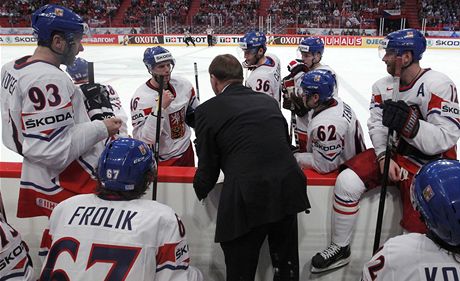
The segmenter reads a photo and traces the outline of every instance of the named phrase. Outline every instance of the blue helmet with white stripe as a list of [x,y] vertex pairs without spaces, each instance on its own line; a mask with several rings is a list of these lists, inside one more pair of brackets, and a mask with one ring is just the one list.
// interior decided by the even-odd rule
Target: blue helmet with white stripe
[[157,64],[162,63],[168,61],[174,66],[175,64],[175,60],[170,52],[166,49],[160,46],[155,46],[157,47],[152,47],[148,48],[144,51],[143,60],[143,61],[147,68],[149,72],[149,73],[153,73],[153,69]]
[[98,177],[104,189],[115,191],[132,191],[139,187],[144,187],[145,181],[146,173],[155,171],[156,166],[151,149],[142,141],[130,138],[120,138],[108,143],[100,157],[98,165]]
[[321,38],[317,37],[308,37],[303,39],[300,43],[297,49],[301,52],[311,52],[312,54],[319,53],[322,55],[324,51],[324,44]]
[[421,214],[429,230],[446,243],[452,246],[460,246],[460,162],[456,160],[441,159],[429,163],[422,167],[415,176],[411,188],[411,196],[413,205]]
[[263,48],[264,50],[268,49],[266,47],[266,37],[264,33],[263,32],[255,31],[251,31],[247,33],[239,40],[239,45],[242,50],[258,50],[259,48]]
[[322,102],[326,101],[332,98],[334,90],[336,84],[336,80],[334,75],[331,71],[323,69],[318,69],[307,72],[303,77],[300,85],[303,91],[303,94],[308,95],[319,94],[319,101]]
[[52,38],[53,32],[58,32],[62,33],[67,42],[74,41],[75,36],[86,34],[89,29],[87,25],[80,16],[69,9],[58,5],[48,4],[38,9],[33,13],[31,18],[34,37],[35,36],[39,42],[43,42],[50,43]]
[[406,51],[412,51],[414,61],[418,61],[422,59],[423,53],[425,52],[427,44],[426,40],[423,34],[419,31],[415,29],[404,29],[402,30],[396,31],[388,34],[381,42],[379,48],[381,50],[389,50],[395,52],[396,56],[400,56]]
[[76,58],[76,59],[72,65],[68,66],[67,65],[66,71],[71,77],[75,83],[84,82],[88,81],[88,63],[85,59],[81,58]]

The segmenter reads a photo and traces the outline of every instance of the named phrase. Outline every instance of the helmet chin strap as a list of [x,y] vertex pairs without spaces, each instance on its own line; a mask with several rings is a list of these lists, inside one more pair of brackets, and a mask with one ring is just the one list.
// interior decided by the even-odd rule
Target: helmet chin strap
[[[59,53],[58,51],[54,50],[50,43],[50,45],[48,46],[50,50],[61,58],[60,63],[68,65],[67,64],[66,62],[72,57],[71,50],[74,43],[75,42],[71,41],[70,42],[66,40],[66,44],[67,42],[65,49],[63,53]],[[74,62],[69,62],[69,64],[72,64]]]

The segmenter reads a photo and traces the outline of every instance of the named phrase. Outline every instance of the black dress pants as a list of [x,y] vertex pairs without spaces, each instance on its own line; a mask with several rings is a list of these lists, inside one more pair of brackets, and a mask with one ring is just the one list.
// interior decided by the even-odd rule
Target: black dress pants
[[252,229],[250,232],[233,240],[220,243],[225,257],[227,281],[253,281],[255,277],[259,256],[260,249],[266,237],[268,237],[269,249],[272,263],[274,270],[274,281],[299,281],[299,275],[298,237],[297,214],[284,217],[282,220],[272,223],[262,225]]

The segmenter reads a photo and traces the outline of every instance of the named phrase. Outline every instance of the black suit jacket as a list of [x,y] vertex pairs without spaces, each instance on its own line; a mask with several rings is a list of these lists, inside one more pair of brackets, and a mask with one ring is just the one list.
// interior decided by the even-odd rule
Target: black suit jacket
[[239,84],[231,84],[222,93],[200,105],[195,112],[195,118],[196,146],[198,158],[198,167],[194,180],[194,189],[199,199],[203,199],[215,186],[220,170],[224,171],[225,179],[219,202],[216,226],[215,242],[229,241],[249,232],[251,228],[264,224],[277,221],[290,214],[295,214],[305,210],[310,207],[306,192],[306,179],[304,173],[299,167],[291,151],[288,133],[288,126],[275,99],[265,94],[255,92],[249,88]]

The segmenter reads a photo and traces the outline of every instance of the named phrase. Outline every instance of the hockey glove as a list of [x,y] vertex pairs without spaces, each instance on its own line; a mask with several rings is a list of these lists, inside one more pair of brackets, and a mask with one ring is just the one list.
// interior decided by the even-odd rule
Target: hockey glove
[[84,84],[80,86],[81,89],[86,99],[85,102],[86,109],[89,116],[92,121],[97,120],[103,120],[109,118],[114,117],[113,109],[112,108],[109,97],[109,94],[106,87],[100,84],[96,83],[94,84]]
[[288,65],[287,67],[290,74],[289,76],[293,77],[297,75],[298,73],[303,72],[307,72],[310,70],[308,66],[304,64],[301,60],[297,59],[296,60],[292,60]]
[[282,82],[283,102],[282,104],[283,108],[293,111],[295,114],[301,117],[305,115],[307,112],[307,110],[304,105],[303,102],[302,98],[295,94],[295,85],[294,78],[289,78],[289,76],[283,78]]
[[420,124],[419,123],[420,114],[417,109],[412,108],[408,104],[401,100],[397,101],[397,102],[390,100],[384,102],[383,107],[383,111],[382,124],[387,127],[394,130],[404,137],[409,138],[414,138],[418,132]]

